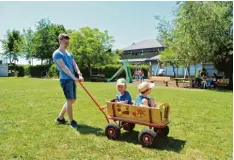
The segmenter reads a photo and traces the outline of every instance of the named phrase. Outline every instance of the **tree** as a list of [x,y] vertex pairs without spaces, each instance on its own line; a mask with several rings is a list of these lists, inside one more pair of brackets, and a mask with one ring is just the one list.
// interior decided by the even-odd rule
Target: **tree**
[[59,46],[58,39],[58,35],[61,33],[66,33],[66,31],[63,25],[60,25],[51,23],[49,19],[41,19],[36,26],[36,31],[33,37],[33,41],[34,57],[40,59],[41,59],[41,61],[45,60],[49,63],[52,63],[52,54]]
[[32,64],[33,66],[33,57],[36,55],[34,55],[33,40],[34,33],[32,29],[30,28],[29,27],[26,31],[25,29],[23,30],[24,36],[24,43],[23,48],[25,56],[26,54],[26,59],[30,61],[30,65]]
[[173,69],[174,78],[177,77],[175,70],[175,67],[176,69],[179,65],[179,61],[178,63],[176,55],[170,48],[166,48],[165,50],[160,52],[160,60],[164,61],[164,65],[166,66],[170,65],[174,68]]
[[111,49],[113,45],[114,41],[113,37],[108,35],[107,31],[102,32],[97,29],[96,28],[92,29],[88,27],[83,27],[85,28],[82,28],[77,31],[73,31],[71,34],[70,45],[69,50],[71,51],[79,65],[83,66],[88,68],[90,75],[92,75],[92,68],[95,67],[99,67],[103,65],[112,63],[116,62],[119,58],[119,55],[111,52]]
[[1,42],[3,46],[2,46],[4,51],[4,55],[8,56],[9,58],[10,63],[16,62],[18,60],[18,56],[20,55],[22,50],[23,38],[21,34],[20,35],[20,31],[16,30],[11,30],[13,31],[7,30],[7,32],[5,38],[6,39],[0,40],[0,42]]
[[[175,16],[176,17],[173,21],[173,26],[169,33],[170,38],[163,38],[168,36],[163,32],[167,31],[163,24],[162,31],[158,31],[163,35],[167,36],[160,36],[171,46],[169,46],[181,63],[185,65],[195,64],[203,62],[213,62],[219,70],[224,72],[227,77],[232,77],[232,57],[232,48],[233,38],[232,40],[233,33],[232,28],[233,24],[232,20],[233,14],[232,2],[204,2],[200,1],[198,2],[187,1],[183,2],[180,2],[177,10]],[[227,67],[221,67],[220,63],[221,64],[225,64]]]

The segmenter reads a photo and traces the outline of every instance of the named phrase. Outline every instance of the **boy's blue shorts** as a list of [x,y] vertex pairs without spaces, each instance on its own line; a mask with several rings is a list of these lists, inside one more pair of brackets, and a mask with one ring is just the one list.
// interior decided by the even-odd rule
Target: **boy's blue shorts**
[[74,80],[72,79],[60,79],[60,84],[63,90],[65,96],[67,100],[77,99],[76,98],[76,84]]

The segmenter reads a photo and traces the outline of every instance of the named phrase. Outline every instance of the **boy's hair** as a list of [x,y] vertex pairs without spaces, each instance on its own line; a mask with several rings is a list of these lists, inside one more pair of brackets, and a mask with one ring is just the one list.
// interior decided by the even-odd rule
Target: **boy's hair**
[[60,34],[59,34],[58,38],[59,40],[59,44],[61,40],[65,39],[69,40],[70,39],[69,35],[68,35],[64,33]]
[[149,89],[146,90],[142,92],[139,93],[144,94],[149,90]]

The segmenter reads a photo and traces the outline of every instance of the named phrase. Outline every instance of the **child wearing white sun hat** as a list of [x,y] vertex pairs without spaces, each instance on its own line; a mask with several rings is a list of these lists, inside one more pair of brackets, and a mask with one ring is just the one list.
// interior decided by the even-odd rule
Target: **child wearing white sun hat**
[[138,89],[140,93],[140,95],[138,95],[136,99],[135,104],[139,106],[157,107],[156,103],[155,103],[154,99],[150,98],[149,95],[151,93],[151,89],[156,85],[154,83],[144,82],[142,82],[142,83],[138,85]]

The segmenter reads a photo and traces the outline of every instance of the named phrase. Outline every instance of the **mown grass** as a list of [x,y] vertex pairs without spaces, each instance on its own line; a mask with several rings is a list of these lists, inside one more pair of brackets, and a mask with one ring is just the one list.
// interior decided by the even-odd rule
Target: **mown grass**
[[[232,135],[232,92],[223,92],[192,89],[194,90],[163,87],[154,87],[152,95],[158,102],[166,102],[171,105],[170,116],[171,123],[169,124],[170,130],[168,139],[158,139],[154,147],[150,149],[146,148],[142,148],[137,139],[138,132],[146,126],[137,126],[134,132],[130,134],[123,131],[120,141],[112,141],[107,139],[104,134],[104,129],[107,124],[104,117],[80,86],[78,88],[78,99],[74,106],[74,117],[81,126],[77,131],[66,125],[55,125],[54,121],[65,101],[63,94],[58,81],[53,80],[22,78],[0,78],[0,159],[67,159],[134,159],[147,159],[152,160],[179,159],[232,159],[232,144],[233,140]],[[83,83],[94,96],[100,104],[105,104],[106,101],[114,97],[116,92],[114,83]],[[131,84],[127,87],[134,98],[138,93],[135,84]]]

